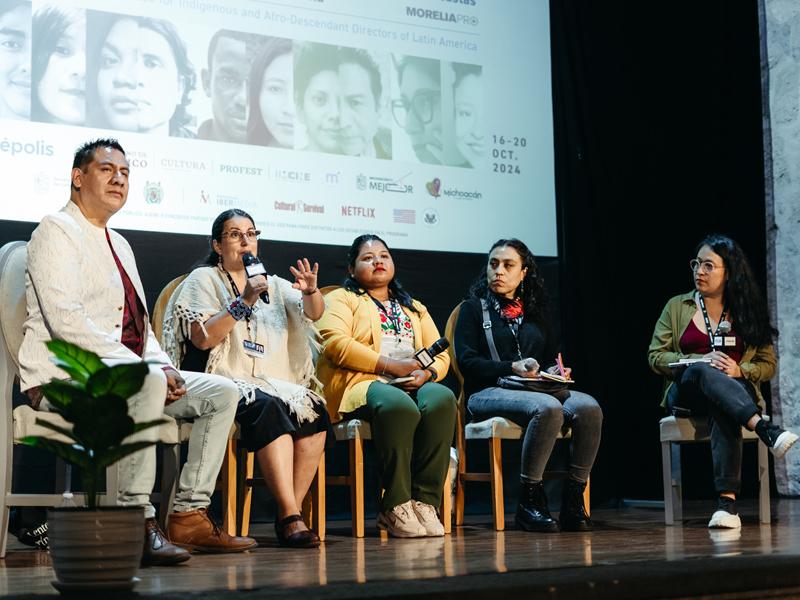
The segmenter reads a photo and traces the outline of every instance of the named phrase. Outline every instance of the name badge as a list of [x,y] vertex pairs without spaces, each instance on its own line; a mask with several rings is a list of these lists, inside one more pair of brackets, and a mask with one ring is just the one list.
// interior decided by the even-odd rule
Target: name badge
[[721,336],[715,336],[714,339],[714,346],[723,346],[723,337]]
[[257,358],[262,358],[265,354],[265,350],[264,345],[256,343],[252,341],[244,339],[243,344],[244,352],[248,355]]
[[726,347],[735,347],[736,345],[736,337],[734,336],[725,336],[724,339],[724,344],[722,344]]

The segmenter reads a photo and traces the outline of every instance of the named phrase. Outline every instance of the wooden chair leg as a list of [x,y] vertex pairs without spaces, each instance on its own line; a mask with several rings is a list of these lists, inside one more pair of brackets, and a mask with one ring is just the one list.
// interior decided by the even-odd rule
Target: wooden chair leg
[[450,474],[449,464],[445,477],[442,501],[440,508],[440,519],[444,528],[445,534],[450,534],[452,527],[452,480]]
[[177,489],[179,472],[180,456],[180,444],[164,444],[162,454],[162,474],[161,497],[159,520],[160,525],[166,532],[167,524],[167,518],[172,509]]
[[771,518],[769,480],[769,461],[767,448],[764,444],[757,441],[758,464],[759,496],[759,519],[761,524],[770,524]]
[[590,488],[591,478],[588,476],[585,488],[583,494],[583,502],[587,516],[590,516]]
[[326,493],[325,484],[326,480],[325,459],[324,451],[320,457],[317,473],[312,483],[311,491],[312,509],[311,529],[315,531],[319,537],[321,541],[325,541],[326,531]]
[[464,475],[466,472],[466,458],[465,453],[460,451],[458,458],[458,464],[456,476],[455,501],[455,525],[459,526],[463,525],[464,519],[465,495],[465,484]]
[[349,472],[351,496],[352,530],[353,537],[362,538],[364,535],[364,479],[363,456],[363,442],[360,438],[356,438],[349,441]]
[[244,484],[242,496],[242,506],[241,536],[247,536],[249,531],[250,516],[252,499],[252,484],[247,481],[252,480],[254,475],[254,468],[255,454],[247,451],[245,460],[244,479]]
[[502,451],[502,441],[500,438],[492,437],[489,442],[490,475],[492,495],[492,504],[495,531],[503,531],[505,522],[503,492]]
[[222,505],[224,514],[223,523],[223,529],[230,535],[235,536],[237,525],[237,491],[236,493],[237,473],[236,442],[233,438],[229,438],[227,444],[221,471],[222,487]]

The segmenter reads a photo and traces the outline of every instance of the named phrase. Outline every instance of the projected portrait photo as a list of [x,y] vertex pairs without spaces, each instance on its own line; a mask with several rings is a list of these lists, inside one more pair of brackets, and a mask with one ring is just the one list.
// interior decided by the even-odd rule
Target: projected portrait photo
[[293,75],[293,49],[291,40],[280,38],[267,38],[253,64],[249,79],[250,83],[249,98],[250,112],[247,129],[247,139],[250,144],[286,148],[294,148],[295,114]]
[[[434,59],[393,55],[397,83],[397,87],[391,102],[392,115],[396,125],[404,134],[413,150],[413,154],[419,162],[431,164],[442,164],[443,159],[441,62]],[[397,150],[404,142],[398,139],[394,146],[394,157],[399,158]],[[404,155],[403,159],[412,159]]]
[[385,113],[382,109],[384,88],[381,69],[373,56],[365,50],[342,47],[338,49],[338,70],[341,99],[341,143],[342,153],[351,156],[363,156],[384,159],[391,159],[391,129],[380,122]]
[[25,120],[30,117],[31,65],[31,3],[14,0],[0,0],[0,118]]
[[185,45],[174,26],[168,21],[147,17],[138,17],[89,11],[87,19],[87,46],[90,50],[87,61],[87,125],[97,127],[177,137],[196,137],[188,125],[192,120],[188,110],[189,96],[195,85],[196,75],[187,53]]
[[459,166],[470,167],[474,168],[482,163],[486,157],[487,145],[484,117],[484,92],[482,84],[482,66],[459,63],[451,63],[454,76],[453,89],[453,105],[454,123],[453,127],[456,147],[464,160]]
[[211,38],[208,46],[206,67],[201,70],[201,79],[203,91],[210,101],[212,116],[200,124],[196,136],[201,139],[240,143],[246,143],[248,139],[248,116],[251,105],[249,101],[251,76],[251,68],[264,43],[268,38],[255,34],[226,30],[218,30]]
[[383,103],[385,71],[379,65],[387,59],[364,50],[313,43],[296,43],[294,76],[295,94],[299,131],[295,141],[295,148],[312,151],[386,159],[391,158],[391,131],[385,122],[386,111],[382,110]]
[[86,27],[86,14],[84,10],[60,6],[55,4],[47,4],[38,7],[33,17],[33,37],[31,119],[42,122],[72,125],[83,125],[85,121]]

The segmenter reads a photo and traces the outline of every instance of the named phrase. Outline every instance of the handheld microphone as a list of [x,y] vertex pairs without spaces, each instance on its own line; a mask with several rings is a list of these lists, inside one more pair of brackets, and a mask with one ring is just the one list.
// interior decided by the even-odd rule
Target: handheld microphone
[[443,337],[436,341],[428,348],[423,348],[414,353],[414,357],[420,364],[424,370],[425,369],[432,365],[434,361],[434,357],[448,348],[450,344],[447,338]]
[[[242,255],[242,261],[248,278],[258,275],[262,275],[267,276],[266,268],[262,262],[250,252],[248,252]],[[259,296],[264,303],[269,304],[270,302],[268,290],[264,290]]]

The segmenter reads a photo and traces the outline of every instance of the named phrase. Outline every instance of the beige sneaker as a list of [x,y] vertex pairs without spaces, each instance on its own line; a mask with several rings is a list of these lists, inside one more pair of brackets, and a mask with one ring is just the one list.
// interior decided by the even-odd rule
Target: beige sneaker
[[378,513],[377,525],[379,529],[386,530],[391,536],[401,538],[407,538],[424,537],[428,535],[426,528],[420,523],[410,501],[406,501],[408,502],[395,506],[391,510]]
[[416,500],[411,500],[412,506],[420,524],[425,528],[427,537],[440,537],[445,535],[444,527],[439,518],[436,510],[433,506]]

